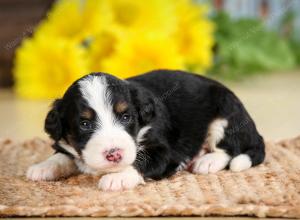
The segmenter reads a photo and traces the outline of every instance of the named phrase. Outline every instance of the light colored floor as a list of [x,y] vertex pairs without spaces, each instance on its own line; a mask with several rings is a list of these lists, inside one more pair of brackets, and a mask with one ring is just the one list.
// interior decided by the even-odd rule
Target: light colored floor
[[[249,112],[256,122],[259,130],[266,139],[278,139],[300,135],[300,71],[295,72],[261,75],[249,78],[241,82],[225,82],[238,96],[242,100]],[[32,101],[19,99],[14,96],[12,91],[4,90],[0,90],[0,138],[7,137],[19,140],[29,139],[35,137],[46,137],[43,131],[43,122],[51,101]],[[203,218],[207,220],[217,219],[240,220],[249,220],[254,218],[215,218]],[[161,219],[163,218],[151,218],[151,220]],[[88,218],[79,218],[82,220]],[[171,220],[176,218],[167,218]],[[142,218],[145,220],[150,218]],[[187,218],[179,218],[182,220]],[[53,218],[47,218],[52,220]]]
[[300,134],[300,70],[297,71],[260,75],[247,79],[240,83],[226,83],[237,95],[242,101],[253,118],[259,130],[266,139],[278,139],[290,137],[294,137]]
[[[300,135],[300,71],[294,71],[294,72],[259,75],[254,77],[248,78],[241,82],[223,82],[232,89],[243,102],[250,114],[254,119],[259,130],[266,139],[278,139]],[[36,101],[19,99],[13,95],[12,91],[4,90],[0,90],[0,137],[7,137],[20,140],[29,139],[33,137],[47,137],[43,131],[43,122],[50,105],[51,101]]]

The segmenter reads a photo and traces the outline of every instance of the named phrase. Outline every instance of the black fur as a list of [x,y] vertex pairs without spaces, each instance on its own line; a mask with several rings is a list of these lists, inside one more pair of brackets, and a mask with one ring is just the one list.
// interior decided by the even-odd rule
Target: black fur
[[[131,136],[135,138],[139,130],[146,125],[152,126],[146,134],[143,142],[139,144],[144,146],[144,150],[138,152],[134,166],[145,178],[160,179],[172,175],[181,162],[191,161],[199,152],[206,138],[209,124],[217,118],[225,118],[228,122],[228,126],[225,130],[225,136],[217,147],[223,149],[232,157],[243,153],[249,155],[254,166],[263,162],[265,155],[263,138],[259,134],[253,121],[238,98],[231,91],[221,84],[213,80],[201,76],[179,71],[158,70],[122,81],[110,75],[101,73],[95,74],[106,76],[110,85],[114,100],[126,100],[130,105],[127,112],[131,117],[131,121],[125,125],[126,129]],[[62,138],[73,145],[79,153],[92,134],[80,130],[80,112],[89,107],[80,94],[77,81],[68,90],[62,99],[55,102],[53,108],[46,117],[45,129],[56,142]]]

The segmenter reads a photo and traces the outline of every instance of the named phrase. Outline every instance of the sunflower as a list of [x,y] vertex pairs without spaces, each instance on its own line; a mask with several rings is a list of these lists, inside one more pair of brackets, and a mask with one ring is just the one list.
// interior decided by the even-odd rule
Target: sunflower
[[23,97],[30,98],[55,98],[61,96],[65,90],[72,82],[88,72],[88,65],[85,56],[85,52],[82,47],[74,43],[74,42],[59,38],[49,37],[51,36],[44,37],[40,36],[33,39],[27,39],[17,51],[16,55],[14,73],[16,83],[15,86],[17,94]]
[[162,33],[167,34],[173,32],[176,26],[177,18],[174,14],[176,1],[170,0],[155,0],[147,1],[146,5],[144,1],[119,0],[110,0],[110,9],[112,13],[112,22],[125,32],[130,31],[142,30],[148,32]]
[[36,35],[40,34],[45,35],[51,35],[65,38],[75,40],[81,42],[90,37],[100,32],[105,28],[111,25],[112,19],[112,15],[111,11],[109,7],[108,1],[88,0],[83,1],[81,0],[59,0],[48,14],[47,19],[41,23],[38,27],[36,31]]
[[90,71],[93,72],[97,72],[102,70],[102,60],[111,56],[115,51],[115,47],[117,44],[118,39],[114,33],[110,31],[104,31],[92,37],[88,43],[87,48],[88,57],[90,66],[89,67]]
[[180,69],[184,68],[184,60],[178,50],[176,43],[170,39],[164,36],[157,34],[135,32],[135,33],[130,34],[118,44],[113,55],[106,59],[102,60],[102,71],[111,73],[121,78],[125,78],[137,75],[141,73],[155,69]]
[[208,11],[207,5],[205,6],[193,3],[189,4],[189,0],[178,0],[176,6],[176,12],[178,19],[178,27],[174,36],[177,40],[180,51],[185,58],[186,66],[189,69],[196,72],[202,72],[208,68],[212,65],[212,52],[211,48],[213,47],[214,43],[212,36],[213,35],[214,27],[213,23],[208,20],[200,18],[207,17]]
[[36,98],[51,98],[61,96],[66,88],[75,80],[84,74],[91,72],[108,72],[123,78],[137,75],[143,72],[161,68],[170,69],[187,69],[202,73],[212,65],[213,25],[207,18],[207,7],[195,3],[191,0],[159,0],[143,1],[121,0],[58,0],[49,12],[47,18],[38,25],[32,38],[26,39],[17,51],[14,70],[17,94],[23,97]]

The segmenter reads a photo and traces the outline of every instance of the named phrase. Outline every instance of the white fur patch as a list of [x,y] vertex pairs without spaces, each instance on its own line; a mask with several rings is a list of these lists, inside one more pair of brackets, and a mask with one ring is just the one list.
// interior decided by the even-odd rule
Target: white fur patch
[[140,184],[144,183],[143,177],[138,173],[136,169],[135,169],[131,166],[129,166],[122,171],[117,173],[105,174],[107,175],[102,176],[100,180],[98,185],[101,190],[108,191],[117,191],[125,189],[131,189]]
[[[109,89],[105,76],[90,76],[79,82],[81,92],[84,98],[92,109],[96,112],[98,121],[97,121],[99,129],[95,130],[93,134],[82,151],[82,157],[85,163],[92,169],[105,170],[114,166],[119,166],[124,167],[125,165],[129,165],[133,163],[136,157],[136,150],[137,148],[133,139],[127,132],[122,124],[118,123],[113,112],[113,107],[111,103],[111,92]],[[110,150],[112,148],[120,148],[124,152],[122,160],[117,164],[112,164],[112,162],[107,161],[103,153]]]
[[104,128],[107,127],[111,128],[111,127],[116,125],[112,107],[111,104],[111,94],[108,88],[108,85],[105,77],[103,76],[95,76],[91,75],[79,82],[80,88],[80,90],[82,94],[84,99],[88,102],[89,106],[95,110],[97,114],[97,117],[101,120],[99,121],[100,125]]
[[27,174],[26,175],[28,179],[36,181],[48,180],[48,181],[52,180],[56,180],[63,177],[67,177],[76,172],[76,166],[73,160],[69,158],[69,157],[65,155],[60,153],[56,153],[43,162],[33,165],[27,170]]
[[[111,168],[113,166],[120,166],[131,165],[134,161],[136,157],[136,150],[137,148],[132,138],[126,131],[120,132],[116,130],[115,131],[111,130],[111,132],[99,131],[92,135],[92,136],[82,151],[82,157],[84,161],[90,168],[104,170]],[[106,159],[103,153],[113,147],[117,147],[123,150],[123,157],[121,161],[117,164],[111,162]]]
[[136,141],[138,142],[136,143],[142,143],[140,142],[144,141],[144,136],[151,128],[151,126],[144,126],[144,127],[140,129],[137,135]]
[[213,153],[209,153],[204,155],[204,156],[197,158],[194,162],[192,166],[192,171],[193,173],[202,174],[215,173],[225,168],[227,165],[230,159],[230,156],[227,154],[223,152],[215,152]]
[[247,154],[240,154],[232,159],[230,163],[230,170],[234,171],[235,172],[239,172],[247,169],[251,167],[252,166],[252,162],[250,158]]
[[209,126],[206,141],[210,149],[208,149],[212,152],[224,151],[221,149],[217,148],[217,144],[224,138],[225,130],[225,129],[228,125],[228,121],[225,119],[215,119]]
[[87,166],[83,161],[79,159],[75,159],[75,161],[74,159],[75,163],[77,166],[80,172],[88,174],[97,175],[99,174],[97,170],[94,169]]
[[80,157],[78,153],[73,147],[69,145],[64,141],[59,141],[59,146],[61,147],[76,158],[79,158]]

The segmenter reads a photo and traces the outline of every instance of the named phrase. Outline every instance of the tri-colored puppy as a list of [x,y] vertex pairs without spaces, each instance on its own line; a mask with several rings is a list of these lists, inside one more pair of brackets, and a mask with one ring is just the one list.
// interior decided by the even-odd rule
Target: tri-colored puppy
[[80,172],[98,175],[104,174],[99,181],[99,187],[103,190],[117,190],[133,188],[148,178],[158,180],[169,176],[181,169],[188,169],[194,173],[201,174],[214,173],[228,167],[233,171],[242,171],[263,162],[265,155],[263,138],[259,134],[253,121],[238,98],[228,89],[219,83],[204,77],[180,71],[159,70],[125,80],[121,80],[111,75],[103,73],[93,73],[85,76],[78,80],[67,90],[62,99],[56,100],[45,121],[45,130],[56,143],[52,146],[57,152],[45,161],[30,167],[27,173],[27,177],[32,180],[56,180]]

